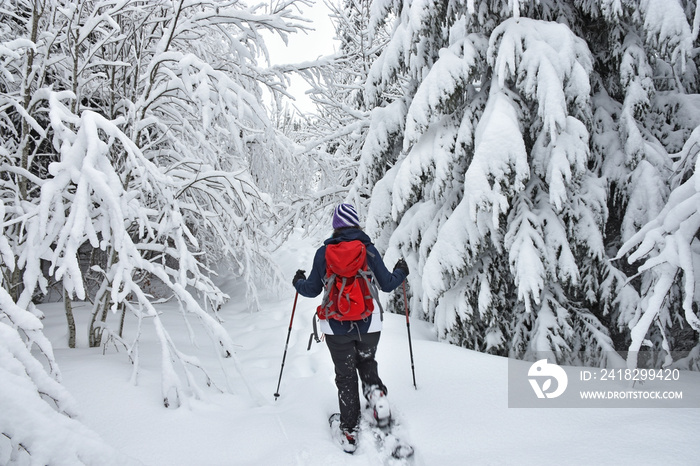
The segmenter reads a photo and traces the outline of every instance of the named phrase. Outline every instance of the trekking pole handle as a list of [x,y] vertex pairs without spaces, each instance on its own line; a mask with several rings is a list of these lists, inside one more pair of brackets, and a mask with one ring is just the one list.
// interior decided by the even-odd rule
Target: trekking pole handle
[[[295,311],[299,294],[300,293],[296,292],[292,311],[290,320],[289,329],[290,330],[292,329],[293,319],[294,319]],[[287,341],[288,343],[289,337],[289,336],[288,334]]]

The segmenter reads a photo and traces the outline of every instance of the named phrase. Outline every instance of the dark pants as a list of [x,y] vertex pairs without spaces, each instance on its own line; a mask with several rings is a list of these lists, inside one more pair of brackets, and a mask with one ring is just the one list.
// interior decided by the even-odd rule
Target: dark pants
[[347,431],[356,430],[359,426],[360,415],[361,411],[358,384],[358,373],[364,390],[376,385],[386,393],[386,388],[379,377],[375,355],[380,336],[380,332],[366,334],[353,333],[345,335],[326,335],[325,339],[335,366],[336,382],[338,394],[341,424],[341,429]]

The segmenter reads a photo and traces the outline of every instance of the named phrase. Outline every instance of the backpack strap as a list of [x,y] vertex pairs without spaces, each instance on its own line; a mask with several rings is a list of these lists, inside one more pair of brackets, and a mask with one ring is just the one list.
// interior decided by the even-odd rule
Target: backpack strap
[[[341,287],[339,291],[338,292],[338,299],[341,300],[339,299],[343,296],[343,292],[346,286],[347,282],[347,278],[345,277],[341,277]],[[349,302],[349,298],[347,301]]]
[[[360,274],[367,284],[367,286],[371,296],[376,303],[379,307],[380,311],[380,319],[383,323],[383,308],[381,302],[379,298],[379,291],[374,281],[374,275],[367,263],[367,271],[360,270],[359,272]],[[366,255],[373,258],[376,255],[367,248]]]
[[321,338],[319,337],[317,323],[317,317],[315,313],[312,316],[312,327],[313,331],[310,335],[307,350],[308,352],[311,348],[312,344],[315,339],[316,343],[321,343]]
[[379,307],[380,311],[380,319],[383,323],[383,308],[379,299],[378,289],[373,280],[374,276],[369,267],[367,271],[362,270],[358,271],[358,275],[363,278],[366,283],[371,296],[376,303]]
[[335,281],[336,277],[336,274],[332,274],[325,278],[323,283],[324,293],[321,304],[318,309],[323,309],[324,315],[328,312],[332,303],[330,300],[330,290],[332,285]]

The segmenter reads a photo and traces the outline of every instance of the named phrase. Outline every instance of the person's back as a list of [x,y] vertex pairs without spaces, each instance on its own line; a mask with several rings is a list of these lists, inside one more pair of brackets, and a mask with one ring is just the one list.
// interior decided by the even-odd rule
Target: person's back
[[[363,394],[373,408],[378,425],[389,423],[390,412],[386,397],[387,389],[380,379],[375,356],[382,326],[381,307],[375,292],[371,292],[376,283],[381,291],[389,292],[400,286],[408,274],[408,267],[403,259],[398,261],[392,273],[388,271],[378,251],[369,238],[361,229],[358,215],[353,206],[348,204],[341,204],[334,210],[333,223],[334,233],[316,253],[311,271],[307,280],[304,270],[298,270],[293,279],[293,285],[303,297],[316,297],[324,290],[324,300],[316,311],[335,367],[340,413],[331,417],[331,422],[338,421],[338,437],[345,451],[352,453],[355,449],[360,417],[358,374],[363,386]],[[334,293],[338,274],[333,271],[334,263],[350,263],[360,261],[352,267],[367,273],[366,281],[356,273],[352,277],[353,297],[349,297],[347,303],[339,304],[339,299],[343,299],[343,279]],[[362,294],[359,299],[356,293],[358,289]],[[353,256],[363,249],[358,258]],[[345,280],[346,287],[350,280]]]

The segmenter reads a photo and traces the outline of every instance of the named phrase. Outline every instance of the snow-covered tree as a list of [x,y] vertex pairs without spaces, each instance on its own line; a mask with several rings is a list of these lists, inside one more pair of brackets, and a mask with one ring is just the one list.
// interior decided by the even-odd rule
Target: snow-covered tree
[[[627,279],[633,270],[614,260],[620,245],[661,212],[669,192],[673,157],[698,123],[689,94],[697,92],[696,56],[691,44],[697,37],[696,4],[658,1],[616,2],[542,0],[538,2],[498,1],[374,1],[371,24],[393,23],[391,39],[371,68],[365,92],[370,101],[391,87],[402,89],[396,99],[373,108],[355,189],[373,189],[368,206],[368,228],[390,261],[400,256],[408,257],[413,308],[422,308],[443,339],[472,348],[523,357],[542,351],[553,353],[560,362],[582,358],[603,363],[610,350],[627,350],[641,295],[654,279],[645,273],[639,286]],[[665,301],[671,310],[675,298]]]
[[303,78],[310,87],[308,95],[317,108],[314,114],[300,115],[300,129],[292,133],[299,143],[297,152],[305,161],[306,173],[300,180],[308,180],[305,190],[299,193],[293,213],[297,220],[305,223],[311,227],[321,225],[326,229],[330,212],[337,203],[347,201],[359,203],[368,195],[367,189],[360,192],[351,188],[358,173],[360,155],[370,124],[371,117],[365,97],[365,83],[372,63],[388,39],[385,28],[369,29],[372,1],[366,0],[350,0],[328,1],[324,2],[330,12],[330,19],[334,26],[337,51],[333,54],[298,64],[276,65],[275,69],[296,73]]
[[[43,325],[35,314],[19,307],[4,287],[0,285],[0,375],[2,382],[0,386],[0,432],[4,458],[13,463],[22,464],[25,455],[30,456],[33,464],[136,464],[105,443],[92,431],[76,420],[77,408],[74,399],[60,383],[61,375],[50,343],[43,333]],[[0,225],[0,255],[7,270],[13,271],[15,267],[13,253]],[[48,366],[48,370],[31,352],[26,342],[36,346]],[[0,219],[5,215],[4,203],[0,200]],[[5,278],[0,274],[0,284],[4,285]],[[9,453],[4,447],[9,444]]]
[[[64,296],[70,326],[70,299],[90,300],[93,316],[89,331],[90,343],[98,346],[106,337],[123,342],[138,374],[139,332],[126,338],[121,328],[126,315],[153,323],[162,346],[163,404],[177,406],[192,396],[199,397],[201,382],[212,383],[196,359],[176,348],[152,302],[160,297],[179,300],[184,317],[200,321],[224,357],[233,356],[233,345],[215,313],[227,297],[212,280],[215,273],[229,268],[247,284],[246,299],[256,307],[256,278],[273,284],[278,275],[267,253],[267,222],[276,218],[279,201],[296,176],[285,168],[291,155],[291,143],[275,129],[262,102],[262,87],[284,90],[278,74],[257,66],[257,56],[265,52],[260,30],[269,30],[284,35],[298,28],[292,1],[269,7],[248,7],[238,1],[150,3],[119,1],[40,2],[3,2],[0,11],[0,121],[2,137],[0,147],[3,242],[2,286],[23,317],[18,319],[3,307],[0,318],[25,335],[29,348],[42,340],[21,330],[19,322],[41,315],[32,305],[56,283]],[[116,326],[105,322],[110,312],[121,314]]]
[[[662,211],[629,239],[618,252],[622,257],[630,252],[629,261],[633,262],[648,256],[639,271],[649,277],[646,282],[647,289],[643,290],[643,298],[636,309],[631,325],[630,367],[637,367],[637,354],[644,345],[655,346],[648,336],[654,325],[662,340],[662,349],[666,352],[664,363],[672,362],[671,352],[684,342],[674,341],[669,329],[687,322],[690,330],[700,333],[700,319],[698,309],[698,276],[697,271],[700,266],[700,162],[697,156],[700,139],[700,126],[693,131],[676,160],[677,170],[671,185],[675,187]],[[680,348],[690,350],[690,354],[683,358],[683,365],[700,371],[700,343],[695,338],[693,348]],[[679,286],[681,298],[680,308],[666,304],[675,294],[674,286]]]

